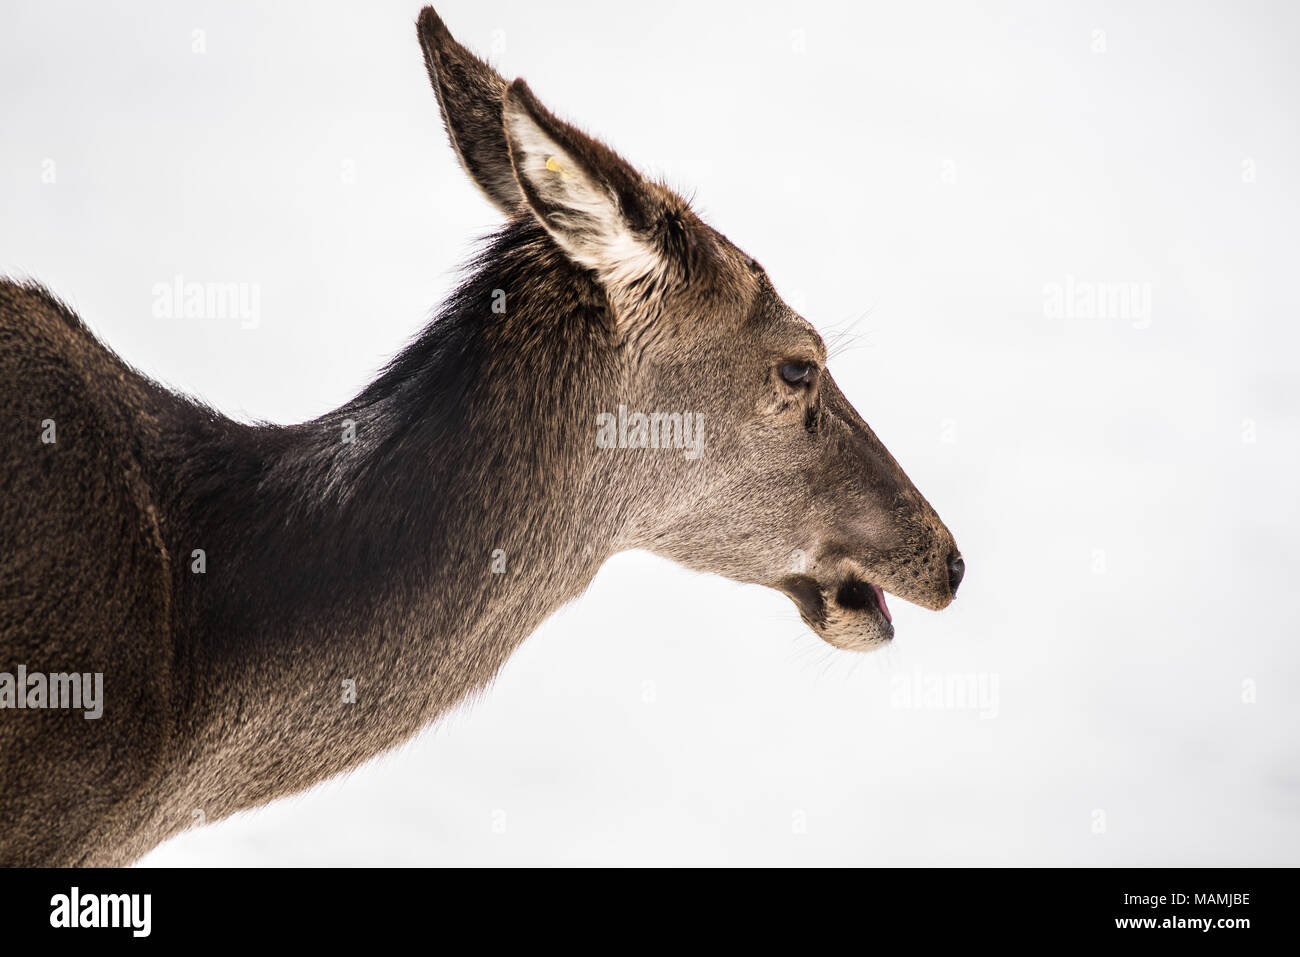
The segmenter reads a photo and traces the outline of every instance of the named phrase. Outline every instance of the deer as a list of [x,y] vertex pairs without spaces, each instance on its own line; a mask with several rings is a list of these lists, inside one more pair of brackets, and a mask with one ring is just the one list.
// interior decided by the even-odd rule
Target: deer
[[431,6],[419,13],[416,30],[446,133],[464,171],[504,218],[433,318],[350,402],[298,424],[242,423],[148,378],[103,344],[74,311],[32,279],[0,282],[0,672],[103,675],[102,715],[32,705],[30,689],[0,682],[0,863],[13,866],[127,866],[180,831],[305,790],[397,746],[488,685],[515,649],[559,607],[581,595],[610,556],[642,549],[688,568],[786,594],[811,632],[839,650],[872,651],[895,636],[885,593],[934,611],[951,603],[965,572],[953,535],[834,382],[821,336],[779,296],[762,265],[697,216],[686,200],[544,106],[523,79],[510,81],[456,40]]

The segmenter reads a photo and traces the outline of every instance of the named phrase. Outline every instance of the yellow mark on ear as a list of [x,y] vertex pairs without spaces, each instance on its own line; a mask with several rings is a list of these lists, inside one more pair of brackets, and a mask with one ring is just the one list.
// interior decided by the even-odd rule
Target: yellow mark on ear
[[565,178],[569,178],[570,174],[566,168],[558,161],[557,157],[551,156],[546,162],[546,169],[552,172],[558,172]]

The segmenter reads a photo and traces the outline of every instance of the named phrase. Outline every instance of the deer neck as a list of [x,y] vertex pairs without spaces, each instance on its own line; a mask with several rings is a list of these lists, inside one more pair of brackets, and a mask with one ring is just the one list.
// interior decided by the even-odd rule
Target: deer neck
[[[292,427],[253,428],[221,420],[209,422],[174,461],[184,495],[173,510],[183,534],[173,536],[183,647],[189,777],[185,802],[208,801],[209,817],[254,805],[344,771],[401,742],[490,680],[518,644],[560,605],[581,593],[612,550],[620,517],[592,452],[595,412],[601,405],[601,317],[583,314],[583,302],[561,302],[568,335],[538,336],[539,328],[555,321],[555,304],[536,298],[549,285],[498,258],[459,293],[446,314],[354,401],[315,421]],[[491,293],[503,287],[517,312],[492,327]],[[525,369],[554,370],[547,382],[529,381]],[[591,347],[589,361],[574,363],[570,349]],[[196,571],[194,549],[202,549],[204,568]],[[534,352],[523,361],[520,336]]]

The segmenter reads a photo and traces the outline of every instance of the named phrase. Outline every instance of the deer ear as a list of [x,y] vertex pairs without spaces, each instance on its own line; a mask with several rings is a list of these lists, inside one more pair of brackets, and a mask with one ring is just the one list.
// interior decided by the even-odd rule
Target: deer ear
[[555,117],[537,100],[523,79],[516,79],[507,89],[503,100],[504,129],[514,173],[531,210],[572,260],[592,270],[606,283],[632,280],[663,268],[653,235],[663,219],[664,206],[637,171],[605,145]]
[[497,72],[455,40],[432,7],[425,7],[418,16],[417,29],[426,65],[452,146],[470,177],[496,206],[510,216],[524,201],[512,169],[502,123],[502,100],[507,84]]

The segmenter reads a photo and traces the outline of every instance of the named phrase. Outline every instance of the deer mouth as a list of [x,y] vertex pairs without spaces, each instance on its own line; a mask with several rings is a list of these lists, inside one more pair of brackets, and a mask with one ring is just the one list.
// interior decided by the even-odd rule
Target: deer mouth
[[834,581],[823,582],[806,575],[789,576],[777,587],[794,601],[804,622],[820,637],[833,646],[844,650],[863,651],[873,650],[889,642],[894,637],[894,629],[884,590],[854,574],[850,573]]

